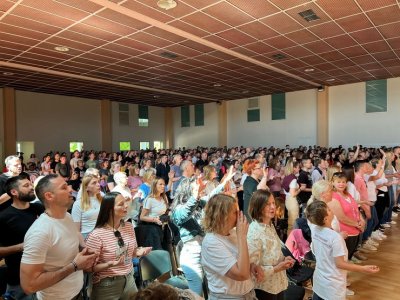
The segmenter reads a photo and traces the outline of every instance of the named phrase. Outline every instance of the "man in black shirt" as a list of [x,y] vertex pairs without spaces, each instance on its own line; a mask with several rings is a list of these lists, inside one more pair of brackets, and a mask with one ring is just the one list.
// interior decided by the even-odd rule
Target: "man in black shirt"
[[301,192],[299,193],[297,197],[300,203],[299,204],[304,206],[307,202],[311,196],[312,192],[312,183],[311,170],[313,166],[310,158],[303,158],[302,161],[302,168],[299,174],[298,181],[298,183],[300,187]]
[[161,157],[161,161],[156,167],[156,176],[161,178],[164,179],[166,185],[168,185],[169,179],[168,174],[170,171],[170,167],[167,161],[168,161],[168,156],[165,154],[164,153]]
[[12,204],[0,213],[0,227],[2,232],[0,236],[0,256],[5,258],[5,262],[7,266],[7,292],[15,299],[32,299],[32,295],[26,295],[23,291],[20,285],[20,279],[19,274],[23,248],[23,243],[25,234],[36,219],[44,211],[44,207],[39,203],[29,203],[35,199],[33,186],[26,174],[22,173],[7,180],[5,187],[7,193],[11,198]]
[[7,172],[0,175],[0,212],[10,206],[11,204],[10,196],[6,193],[5,185],[8,179],[15,176],[19,175],[22,171],[22,167],[20,158],[19,157],[15,155],[10,155],[12,156],[8,156],[5,160],[5,164],[8,171]]

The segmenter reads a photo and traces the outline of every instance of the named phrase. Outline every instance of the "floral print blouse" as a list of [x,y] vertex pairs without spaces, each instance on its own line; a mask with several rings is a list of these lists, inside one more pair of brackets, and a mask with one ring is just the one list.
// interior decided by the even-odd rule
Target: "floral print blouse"
[[287,289],[288,285],[288,279],[287,281],[286,271],[283,271],[275,273],[273,267],[285,259],[281,250],[281,242],[273,225],[268,225],[254,221],[249,225],[249,229],[247,237],[250,260],[250,262],[263,267],[264,273],[264,280],[259,283],[255,283],[255,288],[265,291],[271,294],[277,294]]

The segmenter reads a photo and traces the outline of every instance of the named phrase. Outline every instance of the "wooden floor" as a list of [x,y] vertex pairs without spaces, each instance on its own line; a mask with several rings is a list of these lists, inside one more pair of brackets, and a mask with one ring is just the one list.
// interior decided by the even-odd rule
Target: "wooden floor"
[[[384,231],[388,238],[381,242],[377,252],[373,253],[367,254],[368,260],[362,264],[371,264],[378,265],[381,271],[373,275],[360,273],[350,272],[348,276],[348,279],[351,284],[349,288],[355,292],[355,296],[348,296],[346,300],[395,300],[400,299],[400,214],[399,217],[393,218],[399,223]],[[307,291],[305,300],[309,296],[311,296],[311,292]]]

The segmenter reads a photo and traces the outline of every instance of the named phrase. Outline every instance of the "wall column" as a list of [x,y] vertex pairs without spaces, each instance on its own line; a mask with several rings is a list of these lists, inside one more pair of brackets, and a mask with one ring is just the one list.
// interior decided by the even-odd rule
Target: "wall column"
[[104,99],[102,100],[101,101],[101,127],[102,147],[101,151],[102,150],[109,152],[112,152],[112,110],[111,101],[109,100]]
[[218,147],[222,147],[227,146],[227,102],[225,101],[219,101],[221,102],[217,102],[218,112]]
[[164,109],[165,129],[165,141],[164,148],[169,149],[173,149],[174,147],[174,131],[173,114],[172,109],[174,108],[168,107]]
[[3,111],[4,133],[4,156],[6,157],[10,155],[16,155],[16,103],[15,88],[5,87],[3,89]]
[[317,92],[317,145],[324,147],[329,147],[329,87],[325,85],[324,91]]

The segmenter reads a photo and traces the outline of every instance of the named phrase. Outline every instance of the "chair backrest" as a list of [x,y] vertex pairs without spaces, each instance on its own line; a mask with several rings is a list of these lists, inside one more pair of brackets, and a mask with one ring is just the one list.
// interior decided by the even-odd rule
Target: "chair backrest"
[[141,258],[139,262],[139,267],[141,279],[143,281],[152,281],[167,273],[170,273],[172,269],[170,255],[168,251],[162,250],[153,250],[147,255]]

